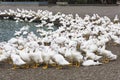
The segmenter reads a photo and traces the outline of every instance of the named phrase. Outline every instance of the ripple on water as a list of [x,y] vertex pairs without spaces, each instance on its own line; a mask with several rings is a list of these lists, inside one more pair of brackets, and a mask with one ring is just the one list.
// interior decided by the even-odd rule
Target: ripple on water
[[[35,23],[31,22],[33,23],[25,22],[16,22],[12,20],[0,20],[0,42],[4,41],[8,41],[10,38],[14,36],[15,31],[19,31],[21,27],[22,28],[24,26],[30,26],[29,32],[30,31],[32,31],[36,33],[37,35],[36,30],[37,28],[34,26],[40,23]],[[45,27],[42,28],[45,30],[47,30],[47,28]],[[54,27],[56,31],[57,28]]]

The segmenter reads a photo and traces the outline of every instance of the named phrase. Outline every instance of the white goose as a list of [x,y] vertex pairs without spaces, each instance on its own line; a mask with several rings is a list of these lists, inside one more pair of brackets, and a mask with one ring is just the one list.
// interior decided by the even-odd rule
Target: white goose
[[9,58],[6,56],[7,52],[3,50],[2,49],[0,56],[0,62],[3,61],[7,60]]
[[42,54],[41,56],[41,52],[38,48],[36,49],[35,50],[35,51],[30,50],[30,51],[29,55],[32,61],[35,62],[35,66],[34,64],[33,68],[37,68],[42,62],[43,64]]
[[118,15],[116,15],[114,19],[114,23],[118,23],[119,21]]
[[[100,46],[98,49],[99,54],[104,55],[106,58],[107,56],[107,61],[112,60],[116,60],[117,59],[117,55],[113,54],[111,51],[104,49],[106,48],[105,45],[101,48]],[[107,62],[106,61],[106,63],[107,63]]]
[[92,52],[87,51],[86,54],[86,58],[89,58],[93,60],[98,60],[103,57],[101,56],[99,56]]
[[27,63],[23,61],[20,56],[15,53],[11,53],[11,57],[13,64],[13,68],[11,69],[16,69],[19,65],[19,67],[26,64]]
[[29,64],[33,63],[32,62],[30,57],[29,54],[28,50],[24,48],[23,50],[18,50],[18,54],[25,63],[26,61],[26,68],[29,68]]
[[82,65],[85,66],[91,66],[94,65],[92,66],[103,64],[98,61],[96,62],[93,60],[87,60],[83,62]]
[[59,66],[57,67],[58,69],[62,68],[62,66],[70,65],[70,63],[66,60],[65,59],[61,54],[56,53],[56,55],[55,53],[52,57],[52,60]]
[[78,67],[81,65],[79,64],[83,62],[83,54],[82,56],[81,52],[76,51],[76,49],[72,49],[72,51],[71,51],[73,55],[73,61],[77,62],[76,63],[75,65]]
[[44,68],[42,69],[47,69],[48,67],[49,62],[50,63],[52,55],[54,54],[53,51],[51,51],[50,47],[46,46],[45,45],[41,52],[41,57],[42,55],[43,63],[46,65],[42,67]]

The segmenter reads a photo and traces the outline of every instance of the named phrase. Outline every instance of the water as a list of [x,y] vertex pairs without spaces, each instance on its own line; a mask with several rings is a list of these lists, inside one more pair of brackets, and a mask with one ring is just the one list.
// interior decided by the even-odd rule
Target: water
[[[0,20],[0,42],[4,41],[8,41],[10,38],[14,36],[15,31],[19,31],[21,27],[22,28],[24,26],[30,26],[30,29],[28,30],[35,32],[37,31],[35,30],[38,29],[34,26],[40,23],[36,23],[22,22],[18,22],[18,23],[12,20]],[[42,28],[47,31],[47,28],[45,27]],[[58,28],[54,27],[55,30]],[[37,34],[38,33],[36,33],[36,34]]]

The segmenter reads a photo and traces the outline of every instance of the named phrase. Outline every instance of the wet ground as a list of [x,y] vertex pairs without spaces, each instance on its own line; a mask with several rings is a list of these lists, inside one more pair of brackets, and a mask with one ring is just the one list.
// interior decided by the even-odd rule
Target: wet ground
[[[12,65],[2,62],[0,64],[0,80],[120,80],[120,46],[115,46],[111,44],[109,44],[108,47],[114,54],[118,55],[118,59],[115,61],[111,61],[110,63],[101,65],[99,66],[95,66],[85,67],[81,66],[80,68],[74,67],[69,67],[64,69],[58,70],[54,68],[56,67],[49,68],[46,70],[44,70],[40,67],[36,69],[20,69],[12,70]],[[28,9],[36,10],[40,9],[52,11],[55,13],[59,11],[66,13],[73,13],[73,14],[77,13],[81,15],[82,17],[86,14],[90,14],[97,13],[103,16],[105,15],[111,17],[109,18],[113,18],[117,13],[119,16],[120,12],[120,6],[31,6],[16,6],[4,5],[6,6],[1,5],[0,8],[0,10],[10,9],[14,9],[18,8],[23,9],[21,8]]]

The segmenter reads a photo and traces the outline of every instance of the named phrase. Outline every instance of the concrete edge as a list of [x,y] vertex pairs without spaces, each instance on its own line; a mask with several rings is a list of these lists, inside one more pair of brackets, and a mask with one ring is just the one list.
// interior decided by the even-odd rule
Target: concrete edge
[[120,5],[120,2],[117,2],[117,4],[61,4],[63,5],[55,4],[50,4],[46,1],[42,1],[44,2],[0,2],[0,5],[11,5],[12,6],[17,5],[21,6],[19,5],[25,6],[30,5],[43,6],[116,6]]

